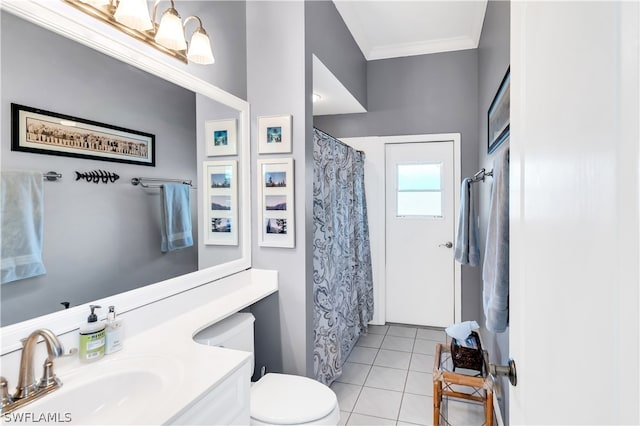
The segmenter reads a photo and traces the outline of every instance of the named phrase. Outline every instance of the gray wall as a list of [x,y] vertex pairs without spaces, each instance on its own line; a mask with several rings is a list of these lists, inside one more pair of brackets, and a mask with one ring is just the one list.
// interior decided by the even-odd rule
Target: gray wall
[[[497,152],[487,155],[487,111],[510,63],[510,3],[505,1],[489,1],[485,17],[484,25],[478,50],[478,73],[479,79],[478,90],[479,96],[478,100],[479,128],[479,165],[489,170],[493,167],[493,160],[503,148],[507,145],[506,141]],[[491,357],[491,362],[506,365],[509,355],[509,337],[508,332],[497,334],[492,333],[486,330],[483,318],[481,331],[484,343]],[[480,241],[485,241],[489,211],[491,178],[484,184],[478,184],[479,193]],[[500,386],[504,391],[504,398],[501,402],[502,410],[508,409],[508,396],[509,386],[508,381],[503,379]],[[504,410],[505,420],[509,415]],[[481,253],[484,254],[484,247],[482,247]]]
[[[197,266],[197,217],[195,192],[191,193],[195,247],[167,254],[160,253],[159,210],[159,192],[132,186],[128,181],[135,176],[152,176],[196,179],[195,98],[193,93],[21,20],[3,11],[2,16],[2,169],[54,170],[64,174],[61,182],[45,182],[44,261],[48,273],[43,276],[2,285],[2,326],[61,309],[60,301],[68,301],[75,305],[195,270]],[[10,102],[156,134],[156,168],[110,162],[10,151]],[[81,172],[104,168],[120,175],[120,180],[113,184],[94,184],[74,180],[76,170]]]
[[[191,15],[197,15],[202,19],[203,25],[211,40],[215,63],[211,65],[183,64],[164,54],[160,53],[154,54],[157,58],[221,88],[241,98],[246,100],[247,88],[246,23],[246,1],[216,1],[177,1],[176,8],[183,19]],[[158,11],[158,20],[160,15],[168,6],[168,2],[161,2]],[[196,26],[192,21],[187,27],[186,31],[188,38]]]
[[[281,371],[292,374],[307,375],[310,356],[308,322],[310,293],[306,281],[306,257],[308,252],[306,237],[306,197],[309,193],[306,181],[308,172],[305,139],[310,132],[307,111],[310,107],[310,90],[305,50],[304,2],[293,2],[249,1],[247,5],[247,62],[248,100],[251,104],[252,176],[257,176],[256,163],[257,158],[294,157],[295,194],[295,249],[260,247],[256,236],[261,232],[255,219],[257,196],[255,184],[252,189],[253,235],[252,266],[258,268],[275,269],[279,271],[279,290],[277,298],[269,298],[253,307],[252,311],[256,317],[256,370],[265,365],[268,371]],[[292,154],[272,155],[257,155],[257,121],[259,116],[291,114],[293,117],[292,140],[293,150]]]
[[[401,135],[439,133],[461,133],[461,148],[462,176],[469,176],[477,171],[478,159],[478,89],[477,66],[478,52],[470,50],[370,61],[367,69],[368,113],[314,117],[314,125],[338,138],[345,137]],[[480,268],[462,267],[462,320],[480,319]]]
[[365,58],[332,1],[307,1],[305,10],[307,50],[308,54],[315,54],[357,100],[366,108],[367,104],[367,87],[366,83],[367,63]]

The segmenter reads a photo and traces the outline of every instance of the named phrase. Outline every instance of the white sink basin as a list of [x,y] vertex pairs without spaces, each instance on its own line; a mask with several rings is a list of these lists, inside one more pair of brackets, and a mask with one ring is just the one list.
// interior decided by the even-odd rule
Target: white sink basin
[[62,387],[17,411],[14,419],[20,412],[33,413],[35,420],[41,415],[54,416],[57,421],[73,424],[144,424],[161,423],[167,420],[163,416],[167,407],[171,400],[171,390],[182,381],[182,365],[172,358],[159,356],[140,356],[101,360],[94,364],[87,365],[67,371],[59,375],[63,383]]

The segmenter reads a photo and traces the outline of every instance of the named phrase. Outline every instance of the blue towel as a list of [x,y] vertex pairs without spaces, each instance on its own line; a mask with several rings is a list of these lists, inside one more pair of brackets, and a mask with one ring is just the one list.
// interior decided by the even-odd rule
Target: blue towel
[[506,331],[508,323],[509,275],[509,152],[508,148],[502,151],[494,161],[493,177],[485,254],[483,269],[483,304],[487,330],[498,333]]
[[3,171],[0,178],[1,216],[1,259],[0,264],[1,276],[0,280],[2,284],[18,280],[46,274],[46,270],[42,261],[43,233],[43,173],[20,171]]
[[463,179],[461,187],[461,198],[456,240],[455,249],[455,260],[462,264],[467,264],[471,266],[475,266],[479,264],[480,258],[480,253],[478,241],[478,223],[474,205],[473,186],[470,179]]
[[190,204],[190,186],[183,184],[166,184],[161,187],[161,232],[162,236],[161,251],[165,252],[193,246]]

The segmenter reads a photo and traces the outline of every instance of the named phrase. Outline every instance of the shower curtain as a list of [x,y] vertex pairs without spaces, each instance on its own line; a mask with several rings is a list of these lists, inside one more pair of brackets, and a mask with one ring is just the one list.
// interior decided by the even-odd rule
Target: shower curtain
[[342,374],[342,366],[360,335],[367,332],[368,324],[373,315],[373,290],[370,245],[364,185],[364,153],[357,151],[318,129],[314,129],[313,231],[314,303],[314,371],[317,380],[325,384],[330,384]]

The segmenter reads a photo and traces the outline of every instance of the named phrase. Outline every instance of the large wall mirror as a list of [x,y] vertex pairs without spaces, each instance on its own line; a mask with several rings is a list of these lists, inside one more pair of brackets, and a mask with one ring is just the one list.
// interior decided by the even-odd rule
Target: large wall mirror
[[[2,112],[0,149],[2,170],[55,171],[63,175],[58,182],[44,182],[44,235],[43,260],[48,274],[4,284],[0,290],[3,338],[32,318],[47,315],[60,327],[56,332],[64,332],[66,320],[87,303],[98,300],[119,301],[120,309],[129,310],[250,267],[249,154],[248,103],[202,80],[158,57],[158,53],[114,33],[113,29],[95,24],[88,16],[85,21],[61,2],[3,2],[1,29]],[[156,167],[16,151],[11,150],[11,103],[18,104],[148,133],[155,135]],[[224,160],[237,162],[238,204],[238,223],[231,223],[238,231],[238,245],[206,245],[204,210],[208,192],[203,177],[203,160]],[[160,188],[144,188],[130,184],[133,177],[146,177],[192,181],[191,206],[194,246],[163,254],[160,249]],[[207,157],[205,123],[210,120],[231,120],[237,124],[237,155]],[[76,180],[76,171],[81,173],[104,169],[120,176],[119,180],[107,183]],[[69,302],[72,308],[65,311],[62,302]]]

